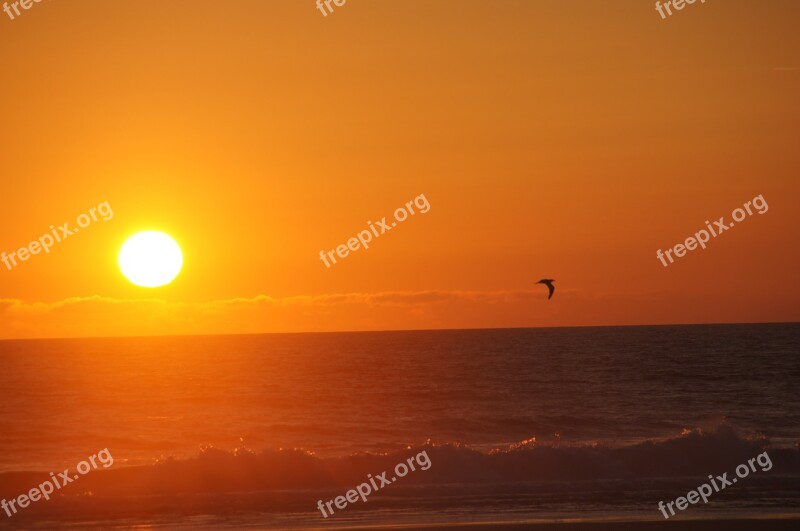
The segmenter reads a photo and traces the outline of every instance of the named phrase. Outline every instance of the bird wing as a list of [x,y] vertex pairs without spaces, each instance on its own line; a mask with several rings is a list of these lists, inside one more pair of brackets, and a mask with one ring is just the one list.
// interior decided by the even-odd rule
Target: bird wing
[[547,283],[547,284],[549,291],[548,300],[551,299],[555,289],[553,284],[551,283]]

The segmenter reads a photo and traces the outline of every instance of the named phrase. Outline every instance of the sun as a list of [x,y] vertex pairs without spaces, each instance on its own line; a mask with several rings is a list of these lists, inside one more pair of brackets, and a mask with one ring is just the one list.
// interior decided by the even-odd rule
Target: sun
[[138,286],[152,288],[163,286],[172,282],[181,270],[183,263],[183,256],[180,248],[176,241],[165,233],[156,231],[148,231],[138,233],[130,237],[123,245],[119,253],[118,262],[122,273],[129,281]]

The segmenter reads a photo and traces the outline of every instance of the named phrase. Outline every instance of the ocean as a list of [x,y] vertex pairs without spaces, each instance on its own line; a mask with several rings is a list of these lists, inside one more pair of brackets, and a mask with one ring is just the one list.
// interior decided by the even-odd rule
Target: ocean
[[[107,447],[115,464],[80,477],[49,501],[40,500],[10,517],[0,511],[0,527],[118,529],[140,526],[152,529],[274,529],[428,523],[639,520],[663,519],[656,503],[674,500],[700,485],[709,474],[720,475],[766,451],[773,465],[769,471],[758,469],[704,503],[691,506],[674,518],[707,518],[800,514],[800,324],[671,326],[526,329],[0,341],[0,498],[11,499]],[[324,517],[318,506],[365,482],[422,452],[430,458],[430,467],[413,471],[361,500]]]

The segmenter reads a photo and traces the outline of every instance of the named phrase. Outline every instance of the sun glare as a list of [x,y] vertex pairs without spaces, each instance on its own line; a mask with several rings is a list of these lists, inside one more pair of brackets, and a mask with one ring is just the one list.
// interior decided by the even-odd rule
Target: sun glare
[[163,286],[171,282],[180,272],[183,262],[183,256],[180,248],[175,240],[165,233],[155,231],[139,232],[131,237],[123,244],[119,254],[118,261],[122,273],[129,281],[138,286],[151,288]]

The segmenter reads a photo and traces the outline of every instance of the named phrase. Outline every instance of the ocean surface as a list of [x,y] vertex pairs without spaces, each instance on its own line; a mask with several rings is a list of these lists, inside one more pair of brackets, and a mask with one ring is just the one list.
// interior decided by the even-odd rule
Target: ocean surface
[[[677,518],[799,515],[800,509],[800,324],[726,325],[483,330],[14,341],[0,341],[0,498],[11,499],[107,447],[115,463],[76,480],[50,501],[39,501],[10,518],[0,511],[0,527],[106,529],[148,528],[277,529],[442,522],[663,519],[655,504],[684,496],[712,474],[719,475],[767,450],[773,465],[767,472],[760,469],[709,499],[680,513]],[[412,471],[372,495],[325,518],[317,507],[388,469],[425,451],[430,460],[429,469]]]

